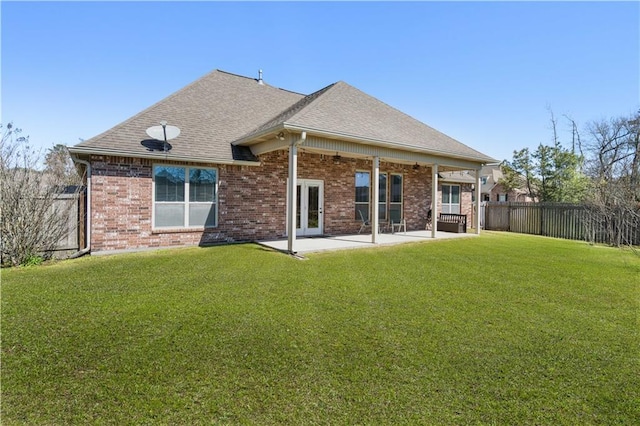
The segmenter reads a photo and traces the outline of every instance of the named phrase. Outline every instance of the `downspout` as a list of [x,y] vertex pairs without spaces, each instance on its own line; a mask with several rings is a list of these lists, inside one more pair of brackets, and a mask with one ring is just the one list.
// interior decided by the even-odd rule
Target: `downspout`
[[86,213],[86,229],[85,234],[86,246],[82,249],[75,253],[70,256],[71,259],[80,257],[90,252],[91,248],[91,165],[88,161],[77,158],[72,159],[78,163],[85,165],[86,169],[86,182],[87,190]]

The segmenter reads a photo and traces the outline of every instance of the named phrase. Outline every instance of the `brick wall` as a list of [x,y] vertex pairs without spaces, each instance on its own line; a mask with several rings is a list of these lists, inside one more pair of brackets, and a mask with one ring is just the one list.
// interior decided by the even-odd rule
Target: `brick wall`
[[[324,233],[334,235],[356,233],[360,228],[360,220],[356,219],[355,212],[355,171],[367,171],[372,173],[373,160],[357,159],[342,157],[337,161],[330,155],[322,155],[300,152],[298,158],[298,177],[305,179],[319,179],[324,181]],[[381,162],[380,167],[380,173],[398,173],[403,175],[403,213],[407,221],[407,229],[424,229],[431,199],[431,172],[429,168],[422,167],[415,171],[412,166]]]
[[[169,162],[168,164],[218,168],[219,181],[218,226],[214,229],[160,231],[152,229],[152,166],[164,162],[153,160],[104,156],[92,156],[92,207],[91,238],[93,251],[117,250],[157,247],[195,245],[229,241],[241,241],[283,238],[286,231],[286,186],[288,171],[288,151],[278,151],[260,156],[261,166],[240,166]],[[337,160],[330,156],[309,153],[301,150],[298,156],[298,177],[302,179],[318,179],[324,181],[324,233],[334,235],[356,233],[360,227],[360,221],[355,218],[355,171],[372,171],[372,160],[344,158]],[[423,229],[431,201],[431,169],[423,166],[414,171],[412,166],[381,162],[380,172],[401,173],[403,177],[403,211],[408,230]],[[462,209],[469,214],[471,210],[471,195],[469,186],[468,191],[462,190]]]
[[507,202],[528,202],[532,201],[531,197],[527,196],[524,192],[516,190],[507,191],[505,187],[501,184],[497,184],[491,191],[490,196],[490,201],[494,202],[499,201],[498,196],[500,194],[507,194]]

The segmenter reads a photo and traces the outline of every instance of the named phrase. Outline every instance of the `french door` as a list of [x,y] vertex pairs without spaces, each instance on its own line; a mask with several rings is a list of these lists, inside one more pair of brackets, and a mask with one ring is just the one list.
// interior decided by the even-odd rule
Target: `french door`
[[321,235],[323,232],[323,180],[299,179],[297,181],[296,236],[306,236]]

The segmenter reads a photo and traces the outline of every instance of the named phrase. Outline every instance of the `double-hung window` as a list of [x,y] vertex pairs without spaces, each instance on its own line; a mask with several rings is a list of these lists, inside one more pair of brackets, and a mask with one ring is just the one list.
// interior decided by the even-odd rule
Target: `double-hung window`
[[154,202],[154,228],[200,228],[217,226],[217,169],[211,168],[196,168],[179,166],[157,165],[153,168]]
[[442,213],[451,213],[460,214],[460,185],[446,185],[442,184]]

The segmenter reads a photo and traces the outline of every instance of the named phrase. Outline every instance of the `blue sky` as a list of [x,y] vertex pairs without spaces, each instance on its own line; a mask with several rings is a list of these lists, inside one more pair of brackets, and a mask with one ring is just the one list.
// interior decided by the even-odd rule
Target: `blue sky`
[[588,121],[629,114],[640,108],[640,4],[634,2],[152,2],[1,2],[1,122],[20,126],[35,147],[48,148],[58,143],[72,145],[103,132],[216,68],[254,78],[262,68],[267,84],[308,94],[340,79],[478,150],[500,160],[511,157],[513,150],[552,142],[548,107],[560,120],[561,142],[571,144],[567,125],[561,118],[565,113],[582,125]]

